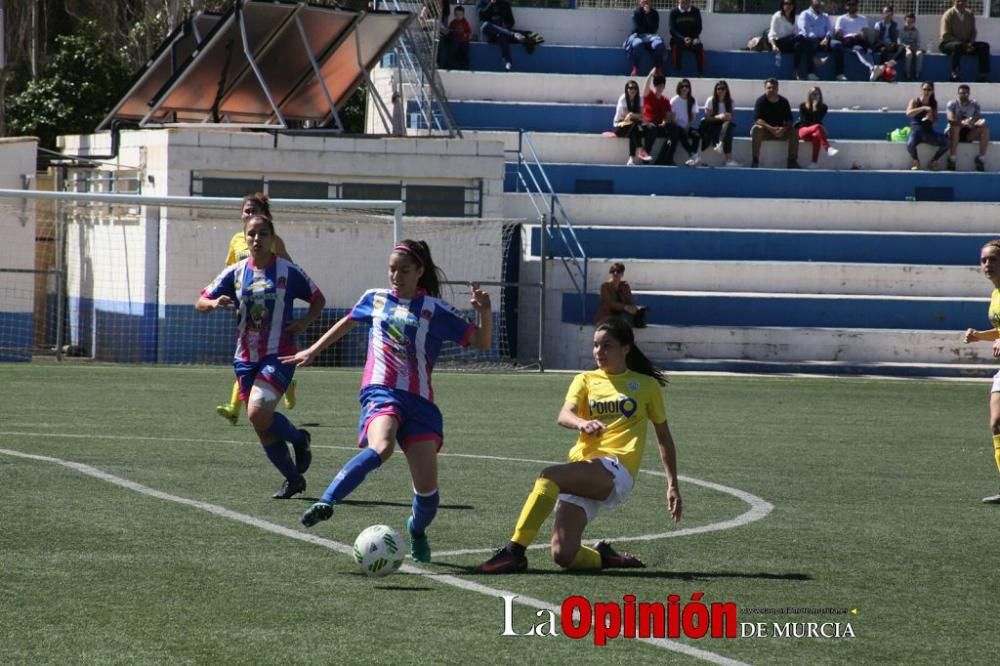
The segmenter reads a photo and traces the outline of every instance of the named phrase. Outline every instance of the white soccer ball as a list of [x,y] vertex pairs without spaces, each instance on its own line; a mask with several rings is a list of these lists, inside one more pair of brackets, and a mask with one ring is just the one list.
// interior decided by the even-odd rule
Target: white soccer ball
[[355,560],[363,572],[368,575],[377,577],[386,576],[399,569],[405,558],[406,550],[406,543],[401,535],[391,527],[384,525],[375,525],[367,528],[360,533],[354,542],[353,555]]

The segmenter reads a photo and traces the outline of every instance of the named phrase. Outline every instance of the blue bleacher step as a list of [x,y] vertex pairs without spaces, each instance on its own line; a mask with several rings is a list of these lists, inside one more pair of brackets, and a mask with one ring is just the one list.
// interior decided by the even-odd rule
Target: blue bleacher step
[[984,364],[886,363],[862,363],[822,361],[774,362],[739,359],[676,359],[662,360],[654,358],[654,362],[668,372],[681,373],[713,373],[814,375],[861,376],[903,378],[945,378],[982,379],[991,377],[996,371],[995,367]]
[[[809,170],[726,168],[706,169],[702,168],[546,163],[543,168],[556,194],[654,195],[721,197],[840,199],[883,201],[928,201],[990,202],[1000,200],[1000,173],[901,171],[872,172],[859,170],[825,171],[820,175]],[[517,165],[511,162],[505,180],[505,192],[523,191],[514,175]],[[778,149],[782,147],[773,143],[763,148]]]
[[[610,130],[615,112],[615,103],[603,104],[572,104],[451,100],[450,109],[458,125],[466,129],[517,129],[536,132],[551,132],[597,134]],[[824,126],[832,139],[858,139],[886,141],[887,134],[896,129],[910,124],[901,107],[893,111],[831,109],[824,120]],[[753,121],[752,100],[747,100],[748,105],[738,106],[733,112],[738,134],[748,137]],[[992,127],[1000,127],[1000,112],[986,112],[982,115]],[[945,126],[943,111],[937,128],[942,131]],[[798,116],[797,104],[793,116]]]
[[[530,55],[522,48],[513,48],[512,63],[514,71],[537,73],[628,75],[630,68],[627,55],[621,47],[605,47],[543,44]],[[793,79],[791,53],[784,57],[780,67],[776,66],[773,54],[740,50],[722,51],[709,49],[706,54],[706,69],[702,77],[718,79]],[[470,70],[504,72],[504,63],[498,46],[484,42],[472,42],[470,46]],[[950,74],[950,59],[943,54],[929,53],[925,55],[921,79],[947,82]],[[845,75],[852,81],[868,81],[869,72],[852,53],[845,53]],[[665,75],[694,77],[698,76],[692,56],[686,55],[678,72],[669,67]],[[963,80],[976,81],[976,64],[972,58],[963,58],[962,69]],[[834,79],[834,65],[832,57],[816,72],[821,79]],[[644,55],[640,63],[640,72],[648,72],[652,65],[652,58]],[[994,54],[991,58],[991,69],[995,72],[1000,71],[1000,55]]]
[[[648,307],[647,320],[649,324],[677,326],[817,328],[850,329],[860,328],[938,331],[943,330],[963,331],[970,326],[984,323],[988,298],[923,297],[876,295],[802,294],[745,292],[700,292],[661,291],[641,293],[637,300]],[[563,293],[561,305],[561,322],[583,324],[591,321],[598,304],[598,294],[585,294],[583,305],[578,293]]]
[[[575,230],[576,240],[590,259],[609,259],[622,258],[654,260],[691,260],[725,262],[734,261],[871,263],[885,264],[969,266],[982,247],[995,236],[985,234],[880,232],[809,230],[613,227],[580,227]],[[547,240],[546,252],[551,257],[570,256],[563,240],[558,237]],[[533,257],[540,252],[540,229],[535,225],[531,229],[530,248]]]

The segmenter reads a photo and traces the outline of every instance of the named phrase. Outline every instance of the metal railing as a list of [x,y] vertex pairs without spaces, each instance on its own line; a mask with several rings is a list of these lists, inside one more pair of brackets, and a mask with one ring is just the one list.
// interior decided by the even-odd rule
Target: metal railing
[[376,3],[376,8],[384,8],[393,11],[409,11],[417,17],[405,29],[394,51],[395,80],[393,95],[400,95],[404,109],[415,104],[420,118],[419,127],[434,132],[446,133],[450,136],[462,136],[448,106],[446,94],[437,72],[437,50],[439,37],[440,13],[440,3],[409,2],[396,0],[383,0]]
[[514,166],[515,191],[526,193],[532,205],[542,222],[539,253],[542,263],[552,257],[546,256],[549,242],[556,241],[558,257],[562,263],[579,298],[581,310],[581,322],[586,318],[586,298],[588,279],[588,258],[578,239],[570,219],[547,175],[537,152],[526,131],[518,128],[518,145],[516,151],[505,150],[506,153],[516,152],[516,161],[507,160],[507,164]]

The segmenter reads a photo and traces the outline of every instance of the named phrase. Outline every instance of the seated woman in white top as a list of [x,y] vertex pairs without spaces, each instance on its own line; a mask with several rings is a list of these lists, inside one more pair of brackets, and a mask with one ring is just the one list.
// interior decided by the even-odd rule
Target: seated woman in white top
[[703,119],[699,127],[701,138],[701,151],[705,150],[711,145],[715,151],[725,155],[725,166],[736,167],[741,165],[733,159],[732,151],[733,147],[733,137],[735,126],[733,119],[734,104],[726,81],[720,80],[715,85],[713,94],[706,99],[703,109],[704,113]]
[[635,156],[647,163],[652,159],[642,146],[643,139],[642,108],[642,100],[639,93],[639,88],[636,80],[629,80],[625,87],[625,92],[619,97],[613,122],[613,133],[619,137],[629,137],[629,156],[626,164],[631,165],[635,164]]
[[689,154],[689,159],[684,163],[688,166],[698,166],[701,160],[699,151],[700,135],[698,131],[694,126],[696,118],[696,103],[691,90],[691,82],[687,79],[681,79],[678,83],[676,89],[676,95],[670,100],[671,110],[674,115],[674,122],[678,129],[678,139],[680,144]]

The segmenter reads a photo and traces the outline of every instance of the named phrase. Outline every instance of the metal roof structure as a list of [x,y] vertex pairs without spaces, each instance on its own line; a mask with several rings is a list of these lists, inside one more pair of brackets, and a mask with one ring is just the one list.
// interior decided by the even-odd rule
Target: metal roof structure
[[384,11],[359,12],[307,3],[276,0],[236,0],[225,14],[199,13],[173,31],[133,80],[129,90],[97,128],[108,129],[115,120],[134,121],[141,127],[187,124],[222,124],[241,127],[288,128],[290,120],[314,126],[342,128],[337,111],[369,76],[369,70],[393,47],[414,16],[408,12]]

